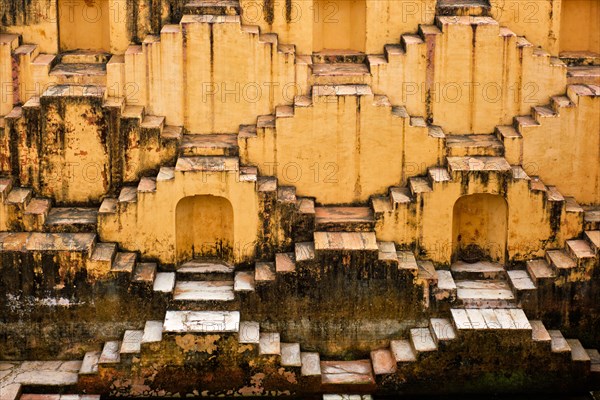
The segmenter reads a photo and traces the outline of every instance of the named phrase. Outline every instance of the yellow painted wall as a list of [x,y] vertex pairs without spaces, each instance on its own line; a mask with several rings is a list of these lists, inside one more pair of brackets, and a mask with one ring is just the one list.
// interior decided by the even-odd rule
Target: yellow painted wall
[[562,0],[561,18],[560,25],[560,51],[587,51],[600,53],[600,2],[592,0]]
[[365,26],[366,6],[366,0],[315,0],[313,3],[313,51],[320,51],[326,49],[339,49],[361,51],[365,51],[366,24]]
[[60,50],[65,51],[78,49],[110,51],[110,19],[109,0],[58,0],[59,27],[60,43]]
[[176,245],[178,263],[197,257],[216,257],[227,259],[233,249],[234,240],[233,233],[233,210],[230,202],[223,197],[209,196],[192,196],[181,199],[176,208],[176,230],[177,234]]
[[[256,190],[256,182],[240,182],[236,171],[226,172],[175,172],[175,178],[167,181],[157,181],[157,192],[138,192],[136,203],[120,203],[119,212],[115,214],[100,214],[98,232],[102,241],[118,241],[123,248],[133,250],[141,250],[148,258],[155,258],[162,263],[173,264],[177,262],[177,244],[179,228],[185,230],[193,221],[181,221],[185,226],[178,227],[177,206],[182,199],[192,196],[212,196],[227,199],[233,210],[233,218],[230,223],[233,229],[232,262],[251,261],[254,253],[259,227],[259,202]],[[218,221],[211,217],[211,221],[203,222],[204,226],[214,226]]]
[[460,197],[453,208],[453,258],[457,257],[461,251],[470,245],[474,245],[483,250],[486,255],[496,262],[504,262],[506,247],[508,209],[505,199],[499,195],[479,194]]

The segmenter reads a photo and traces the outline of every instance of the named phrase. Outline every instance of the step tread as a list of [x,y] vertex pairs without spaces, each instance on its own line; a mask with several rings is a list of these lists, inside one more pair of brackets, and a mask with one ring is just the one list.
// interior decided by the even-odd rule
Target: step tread
[[57,63],[51,70],[49,74],[51,76],[106,76],[106,64],[100,63]]
[[240,319],[240,315],[239,311],[178,311],[168,310],[165,317],[163,332],[174,333],[233,333],[238,332]]
[[159,272],[156,276],[153,287],[153,291],[167,293],[173,292],[175,286],[176,276],[175,272]]
[[559,330],[547,330],[551,338],[551,351],[557,353],[562,353],[571,352],[571,348],[569,344],[562,334]]
[[209,274],[214,273],[229,274],[233,274],[235,267],[223,261],[212,261],[200,259],[194,259],[184,263],[177,269],[177,273],[192,274]]
[[149,193],[156,192],[156,177],[142,177],[137,187],[137,191],[143,193]]
[[142,339],[144,332],[143,330],[125,330],[123,338],[121,343],[120,352],[122,354],[139,354],[141,351],[141,345]]
[[413,362],[417,360],[415,352],[409,340],[405,339],[399,340],[392,340],[390,343],[390,348],[394,357],[397,362]]
[[295,244],[295,257],[296,261],[307,261],[315,259],[315,246],[314,242],[299,242]]
[[456,339],[457,335],[456,331],[450,319],[442,318],[430,318],[430,326],[434,334],[437,341],[447,341]]
[[497,149],[499,150],[504,148],[502,143],[495,135],[487,134],[489,135],[476,134],[471,135],[446,135],[446,146],[449,148],[474,148]]
[[145,129],[158,129],[162,130],[164,126],[165,122],[165,117],[163,116],[151,115],[145,115],[142,120],[141,125],[140,123],[140,128]]
[[374,223],[374,218],[373,213],[370,207],[335,207],[332,206],[328,207],[315,207],[315,221],[317,224],[340,223]]
[[595,230],[597,231],[585,231],[585,235],[587,240],[593,245],[591,246],[597,250],[595,251],[600,251],[600,230]]
[[162,341],[163,321],[146,321],[141,342],[142,344],[147,343],[153,343]]
[[502,172],[506,172],[511,171],[511,167],[504,157],[489,157],[483,156],[481,157],[447,157],[448,164],[451,172],[473,171]]
[[581,343],[578,339],[566,339],[568,344],[571,349],[571,357],[572,361],[579,362],[591,362],[589,355]]
[[334,63],[330,64],[322,63],[312,64],[312,73],[317,76],[365,76],[370,75],[369,69],[367,65],[363,64],[349,63]]
[[360,251],[363,250],[378,251],[377,240],[374,232],[322,232],[318,231],[314,233],[314,242],[315,250],[330,250]]
[[444,270],[436,270],[438,279],[437,288],[441,290],[450,291],[456,291],[457,287],[455,282],[450,271]]
[[448,182],[452,181],[452,178],[447,168],[441,167],[432,167],[428,169],[428,175],[431,181],[431,182],[440,183]]
[[512,270],[507,272],[510,280],[514,288],[519,291],[531,290],[535,290],[536,286],[535,284],[529,275],[527,271],[523,270]]
[[142,263],[137,263],[134,269],[133,278],[132,276],[132,281],[137,282],[152,283],[152,285],[155,280],[157,271],[157,263],[151,262],[146,262]]
[[238,146],[237,134],[196,134],[198,135],[190,134],[185,134],[179,147],[182,150],[198,148],[205,149],[210,149],[217,150],[215,149],[228,150],[237,150]]
[[234,286],[234,291],[255,291],[255,277],[253,272],[249,271],[239,271],[235,273]]
[[398,268],[403,270],[407,270],[418,271],[419,267],[415,256],[413,252],[409,251],[399,251],[396,253],[398,261]]
[[201,156],[192,156],[188,157],[179,157],[176,164],[175,170],[180,172],[203,171],[212,171],[216,172],[223,171],[235,171],[239,170],[239,160],[237,157]]
[[261,332],[259,338],[259,355],[281,355],[281,348],[280,337],[279,333],[267,332]]
[[117,252],[113,263],[110,271],[117,272],[121,272],[132,273],[136,264],[137,254],[132,252]]
[[370,356],[374,374],[377,375],[392,374],[397,371],[397,365],[395,357],[389,349],[380,349],[371,351]]
[[590,369],[591,372],[600,372],[600,352],[596,349],[586,349],[586,351],[590,359],[591,364]]
[[577,267],[576,261],[571,258],[564,250],[549,250],[545,253],[549,259],[554,267],[558,269],[571,269]]
[[277,253],[275,257],[275,265],[277,273],[287,273],[295,271],[295,260],[294,253]]
[[455,281],[457,288],[457,295],[459,299],[488,299],[511,300],[515,298],[507,282],[498,280],[461,280]]
[[529,322],[523,311],[519,309],[491,308],[485,309],[450,309],[455,327],[460,330],[495,330],[499,329],[506,330],[532,330],[532,326]]
[[98,208],[68,207],[53,207],[48,214],[45,225],[49,226],[54,225],[96,225],[98,216]]
[[358,360],[354,361],[321,361],[322,380],[322,384],[344,385],[373,384],[375,383],[370,360]]
[[121,189],[118,199],[119,203],[135,202],[137,201],[137,186],[126,186]]
[[47,215],[51,207],[51,200],[43,198],[33,198],[29,203],[25,209],[24,212],[25,215]]
[[94,247],[96,238],[96,234],[90,233],[58,233],[36,232],[7,232],[0,236],[0,248],[7,251],[53,251],[80,252],[91,253]]
[[531,260],[526,262],[527,269],[531,276],[537,280],[542,279],[552,279],[556,277],[555,271],[553,270],[545,259],[537,259]]
[[566,243],[571,253],[576,256],[577,259],[595,258],[595,253],[586,240],[568,240]]
[[272,262],[255,262],[255,282],[265,282],[274,281],[276,278],[275,264]]
[[504,266],[502,264],[486,261],[481,261],[474,263],[469,263],[462,261],[457,261],[451,265],[451,271],[457,273],[465,272],[484,273],[499,273],[505,271]]
[[98,362],[100,364],[114,364],[120,362],[120,352],[119,352],[121,344],[120,341],[109,341],[105,343]]
[[411,342],[414,349],[417,353],[436,351],[437,350],[437,346],[431,332],[428,328],[411,328],[410,331]]
[[407,204],[411,202],[411,195],[409,187],[391,187],[389,190],[390,197],[393,203],[398,204]]
[[301,374],[303,376],[321,376],[321,366],[320,357],[319,353],[315,352],[301,352],[301,363],[302,361]]
[[532,327],[532,337],[533,341],[538,342],[551,342],[551,337],[544,325],[542,321],[538,320],[531,320],[530,323]]
[[88,351],[84,356],[80,370],[79,374],[83,375],[92,374],[96,374],[98,371],[98,364],[102,351]]
[[30,200],[33,192],[31,188],[17,187],[13,187],[9,193],[6,199],[6,203],[11,204],[21,204],[25,203]]
[[423,177],[410,177],[409,180],[409,184],[412,194],[428,193],[433,191],[433,190],[428,179]]
[[289,367],[302,367],[300,344],[298,343],[280,343],[281,359],[281,365]]
[[250,321],[241,321],[239,329],[239,343],[246,344],[258,344],[260,340],[260,326],[258,322]]
[[231,301],[235,299],[234,290],[234,281],[177,281],[173,293],[173,299],[180,301]]

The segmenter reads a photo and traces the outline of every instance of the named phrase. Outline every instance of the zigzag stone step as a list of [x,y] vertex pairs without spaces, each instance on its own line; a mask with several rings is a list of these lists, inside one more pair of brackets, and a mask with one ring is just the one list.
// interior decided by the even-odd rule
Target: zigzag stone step
[[146,321],[141,340],[141,344],[153,343],[160,342],[162,339],[163,325],[163,321]]
[[278,333],[270,333],[266,332],[264,333],[260,333],[259,338],[259,355],[281,355],[281,351],[280,334]]
[[371,385],[375,383],[372,367],[370,360],[359,360],[355,361],[321,361],[322,384],[327,385]]
[[128,354],[139,354],[141,351],[141,344],[144,333],[144,330],[126,330],[122,339],[121,346],[119,351],[121,355]]
[[394,356],[390,350],[386,349],[378,349],[380,350],[375,350],[370,353],[371,361],[375,375],[379,375],[390,374],[395,373],[397,369],[397,365],[396,360]]
[[482,308],[489,307],[502,308],[512,305],[515,299],[513,292],[507,282],[499,280],[479,280],[463,281],[455,281],[457,289],[457,296],[464,306]]
[[98,363],[101,355],[101,351],[90,351],[85,354],[79,373],[80,375],[84,375],[95,374],[98,372]]
[[156,276],[153,286],[153,291],[157,292],[168,293],[172,293],[175,286],[176,276],[174,272],[159,272]]
[[499,309],[450,309],[454,325],[458,331],[479,330],[511,330],[532,331],[532,326],[522,310],[518,309]]
[[411,344],[410,340],[402,339],[400,340],[392,340],[390,343],[390,349],[397,363],[402,363],[413,362],[417,360],[416,354]]
[[250,321],[240,321],[239,336],[239,342],[245,344],[249,343],[256,344],[260,344],[260,326],[258,322]]
[[330,231],[356,231],[372,231],[376,225],[371,207],[315,207],[315,225],[317,230]]
[[474,263],[468,263],[461,261],[457,261],[451,265],[452,274],[455,280],[477,280],[490,279],[495,280],[504,279],[506,276],[506,272],[502,264],[485,261],[481,261]]
[[240,321],[240,315],[239,311],[177,311],[169,310],[166,314],[163,328],[163,332],[170,333],[235,333],[239,331]]
[[300,346],[299,343],[280,343],[281,359],[281,365],[289,367],[302,367]]
[[179,301],[232,301],[235,299],[234,290],[234,281],[177,281],[173,293],[173,299]]
[[313,352],[301,352],[301,361],[302,365],[301,370],[301,376],[322,376],[320,356],[319,353]]
[[191,260],[184,263],[177,269],[177,276],[181,278],[181,280],[226,280],[232,278],[234,271],[234,267],[226,262],[213,260],[194,259],[196,260]]
[[315,251],[371,251],[378,252],[377,240],[374,232],[314,232],[314,245]]
[[495,157],[504,155],[504,147],[502,143],[495,135],[446,135],[446,143],[447,155],[453,157],[480,156],[486,156]]
[[600,255],[600,230],[596,230],[598,231],[586,231],[585,233],[585,237],[587,241],[591,244],[591,248],[595,251],[596,256]]
[[211,134],[207,135],[183,135],[183,138],[179,148],[180,153],[185,156],[236,156],[238,153],[238,141],[237,134]]
[[236,157],[229,157],[207,156],[205,157],[197,156],[191,157],[182,157],[178,158],[175,168],[175,171],[184,172],[198,172],[203,171],[212,172],[239,171],[239,159]]
[[22,252],[31,251],[80,252],[91,255],[96,241],[96,235],[92,233],[54,233],[32,232],[3,232],[0,236],[0,248],[6,251],[18,251]]

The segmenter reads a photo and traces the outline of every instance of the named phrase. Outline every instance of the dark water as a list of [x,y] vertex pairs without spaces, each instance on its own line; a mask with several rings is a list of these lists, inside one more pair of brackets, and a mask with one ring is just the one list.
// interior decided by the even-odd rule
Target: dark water
[[[392,400],[396,399],[409,400],[600,400],[600,396],[596,398],[590,394],[564,395],[530,395],[526,394],[502,395],[484,394],[486,395],[464,395],[442,396],[373,396],[373,400]],[[250,397],[257,399],[284,400],[322,400],[322,396],[300,397]],[[191,400],[232,399],[238,400],[242,397],[215,397],[211,398],[204,397],[200,398],[186,398]],[[152,398],[158,400],[173,400],[173,398]],[[105,400],[117,400],[112,398]]]

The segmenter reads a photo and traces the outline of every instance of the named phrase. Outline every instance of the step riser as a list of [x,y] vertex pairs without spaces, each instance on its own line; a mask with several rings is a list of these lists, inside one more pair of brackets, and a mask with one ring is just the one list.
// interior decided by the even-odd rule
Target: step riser
[[468,271],[453,271],[452,275],[455,281],[466,280],[505,280],[508,278],[505,271],[490,272]]
[[316,230],[320,231],[335,232],[369,232],[374,231],[375,227],[375,222],[322,222],[316,221]]
[[112,55],[105,53],[88,53],[90,54],[82,53],[76,53],[68,54],[69,53],[60,55],[60,63],[67,64],[81,63],[94,64],[106,64],[110,59]]
[[487,308],[517,308],[514,300],[508,300],[490,299],[492,300],[484,299],[459,299],[459,303],[466,308],[474,308],[478,309]]
[[355,85],[359,84],[372,85],[372,76],[368,75],[360,76],[318,76],[314,74],[310,76],[309,82],[309,86],[318,85]]
[[177,280],[180,281],[233,281],[234,277],[234,273],[217,273],[213,272],[209,273],[187,273],[177,272]]
[[97,230],[97,224],[60,224],[56,225],[43,225],[43,232],[60,233],[95,233]]
[[189,6],[191,7],[185,7],[185,14],[190,15],[220,15],[224,16],[229,15],[240,15],[240,7],[226,6],[221,6],[199,7],[195,7]]
[[180,148],[180,156],[239,156],[239,147],[231,148],[208,148],[194,147],[192,148]]
[[314,64],[325,63],[354,63],[361,64],[365,63],[367,59],[367,55],[365,54],[337,55],[333,54],[329,55],[317,54],[312,54],[312,61]]
[[106,86],[107,78],[106,80],[106,75],[102,76],[86,76],[58,75],[53,75],[57,79],[56,83],[62,85],[87,85]]
[[478,156],[482,156],[499,157],[504,156],[504,149],[502,148],[471,147],[447,147],[447,155],[450,157],[457,157]]

